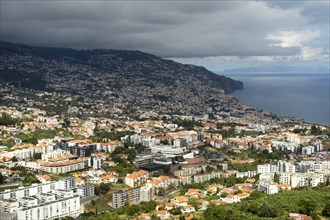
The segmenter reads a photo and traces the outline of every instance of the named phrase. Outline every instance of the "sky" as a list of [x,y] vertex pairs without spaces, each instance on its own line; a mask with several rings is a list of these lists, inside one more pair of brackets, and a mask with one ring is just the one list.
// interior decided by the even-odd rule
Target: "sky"
[[234,69],[243,67],[288,66],[323,68],[329,69],[329,13],[330,9],[329,0],[319,1],[315,0],[267,1],[236,1],[208,1],[170,0],[146,1],[134,0],[130,1],[64,0],[37,0],[33,1],[25,0],[0,0],[0,40],[39,46],[69,47],[79,49],[93,49],[97,48],[139,50],[181,62],[205,66],[211,70],[220,72],[227,69]]

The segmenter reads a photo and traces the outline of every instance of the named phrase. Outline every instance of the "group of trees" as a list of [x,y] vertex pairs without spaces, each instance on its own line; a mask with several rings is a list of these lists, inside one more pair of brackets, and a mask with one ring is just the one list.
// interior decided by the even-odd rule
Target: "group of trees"
[[132,135],[136,132],[130,131],[121,131],[111,132],[100,130],[95,130],[94,136],[91,136],[90,139],[94,141],[101,142],[113,140],[120,140],[120,138],[125,136],[128,135]]
[[313,220],[321,219],[320,214],[325,217],[330,217],[330,189],[324,186],[312,189],[306,188],[298,190],[284,191],[274,195],[269,195],[256,191],[253,192],[248,198],[243,200],[239,203],[222,206],[212,206],[207,209],[204,214],[204,219],[253,219],[260,220],[265,218],[282,219],[286,219],[290,213],[300,213],[312,216]]
[[0,185],[5,183],[5,175],[4,177],[0,171]]
[[15,145],[15,143],[14,139],[7,139],[3,140],[0,140],[0,146],[4,146],[11,147]]
[[286,157],[290,152],[291,151],[282,151],[273,149],[273,153],[272,151],[270,154],[268,150],[264,150],[252,149],[254,148],[244,151],[244,154],[245,152],[247,157],[256,159],[257,161],[258,159],[258,164],[265,162],[266,162],[269,160],[280,160]]
[[303,129],[297,128],[293,129],[293,133],[302,134],[307,134],[305,133],[310,132],[310,134],[314,135],[318,135],[325,134],[330,135],[330,130],[329,128],[324,130],[319,126],[312,125],[310,130],[309,130],[306,128],[301,128]]
[[12,118],[9,114],[5,113],[2,113],[1,117],[0,118],[0,125],[9,126],[13,125],[17,125],[20,124],[20,119],[14,118]]
[[127,204],[114,210],[114,214],[123,215],[133,216],[138,214],[141,213],[147,213],[155,210],[157,205],[155,201],[151,201],[149,202],[142,202],[138,204],[129,205]]
[[22,177],[22,181],[24,185],[31,185],[33,183],[39,183],[41,182],[37,179],[36,175],[26,169],[25,167],[21,166],[16,166],[9,168],[12,170],[19,170],[20,172],[19,171],[19,176]]
[[111,189],[110,184],[102,183],[99,185],[95,185],[95,194],[97,195],[101,195],[105,194]]
[[178,118],[178,119],[173,120],[172,122],[173,124],[177,124],[179,127],[183,127],[186,130],[194,130],[194,126],[198,126],[201,127],[204,125],[201,122],[193,120],[183,120]]
[[116,155],[120,154],[126,154],[127,156],[127,160],[131,162],[133,162],[137,154],[136,150],[131,148],[120,147],[116,147],[114,151],[113,150],[112,155],[114,162],[118,163],[122,163],[124,162],[121,158]]
[[252,162],[254,163],[229,163],[229,166],[234,169],[239,171],[240,172],[245,172],[255,170],[257,170],[257,167],[258,163],[256,162]]
[[50,130],[36,129],[35,131],[28,133],[23,133],[19,135],[18,134],[18,138],[22,140],[24,142],[35,144],[37,144],[39,139],[46,139],[53,138],[58,135],[62,131],[58,129],[56,130]]
[[[133,216],[136,216],[142,213],[147,213],[155,210],[156,208],[156,203],[155,201],[151,201],[149,202],[142,202],[136,205],[130,205],[130,207],[127,203],[126,205],[118,208],[106,214],[96,215],[93,212],[85,213],[79,216],[80,219],[97,220],[112,220],[125,219],[129,219]],[[153,220],[160,219],[153,215],[152,214],[151,219]]]

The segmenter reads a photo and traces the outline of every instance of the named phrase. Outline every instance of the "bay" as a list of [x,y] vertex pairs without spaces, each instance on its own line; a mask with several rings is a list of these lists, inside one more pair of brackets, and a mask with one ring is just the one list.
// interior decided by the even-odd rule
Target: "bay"
[[239,99],[242,103],[268,111],[272,112],[280,116],[292,116],[298,119],[302,119],[307,122],[330,125],[330,79],[329,74],[305,73],[300,74],[294,73],[234,73],[226,76],[244,82],[244,90],[236,90],[232,95]]

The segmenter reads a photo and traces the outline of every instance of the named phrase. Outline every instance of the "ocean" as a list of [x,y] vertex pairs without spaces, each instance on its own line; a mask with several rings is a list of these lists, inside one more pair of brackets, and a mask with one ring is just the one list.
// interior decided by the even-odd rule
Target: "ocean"
[[311,74],[283,73],[236,73],[234,74],[227,74],[226,76],[242,81],[244,84],[244,89],[235,91],[232,95],[239,99],[242,103],[274,113],[280,116],[292,116],[307,122],[330,125],[330,79],[329,74],[319,74],[315,73]]

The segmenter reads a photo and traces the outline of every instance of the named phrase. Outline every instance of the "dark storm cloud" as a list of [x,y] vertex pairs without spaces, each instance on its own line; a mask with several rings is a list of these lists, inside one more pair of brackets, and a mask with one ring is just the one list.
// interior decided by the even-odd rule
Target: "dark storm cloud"
[[267,1],[267,5],[279,7],[283,9],[295,8],[299,8],[301,12],[301,14],[308,17],[311,23],[325,24],[329,25],[329,21],[330,1],[326,0],[316,0],[312,1]]
[[296,7],[286,7],[272,6],[265,2],[240,1],[212,1],[208,2],[184,1],[180,2],[170,1],[153,2],[149,1],[126,1],[122,2],[116,1],[23,1],[1,1],[1,40],[44,46],[54,46],[80,48],[104,48],[141,50],[165,57],[187,57],[224,56],[270,56],[292,55],[300,53],[300,47],[290,47],[270,46],[271,42],[266,39],[267,34],[281,30],[291,30],[308,24],[310,20],[303,16]]

